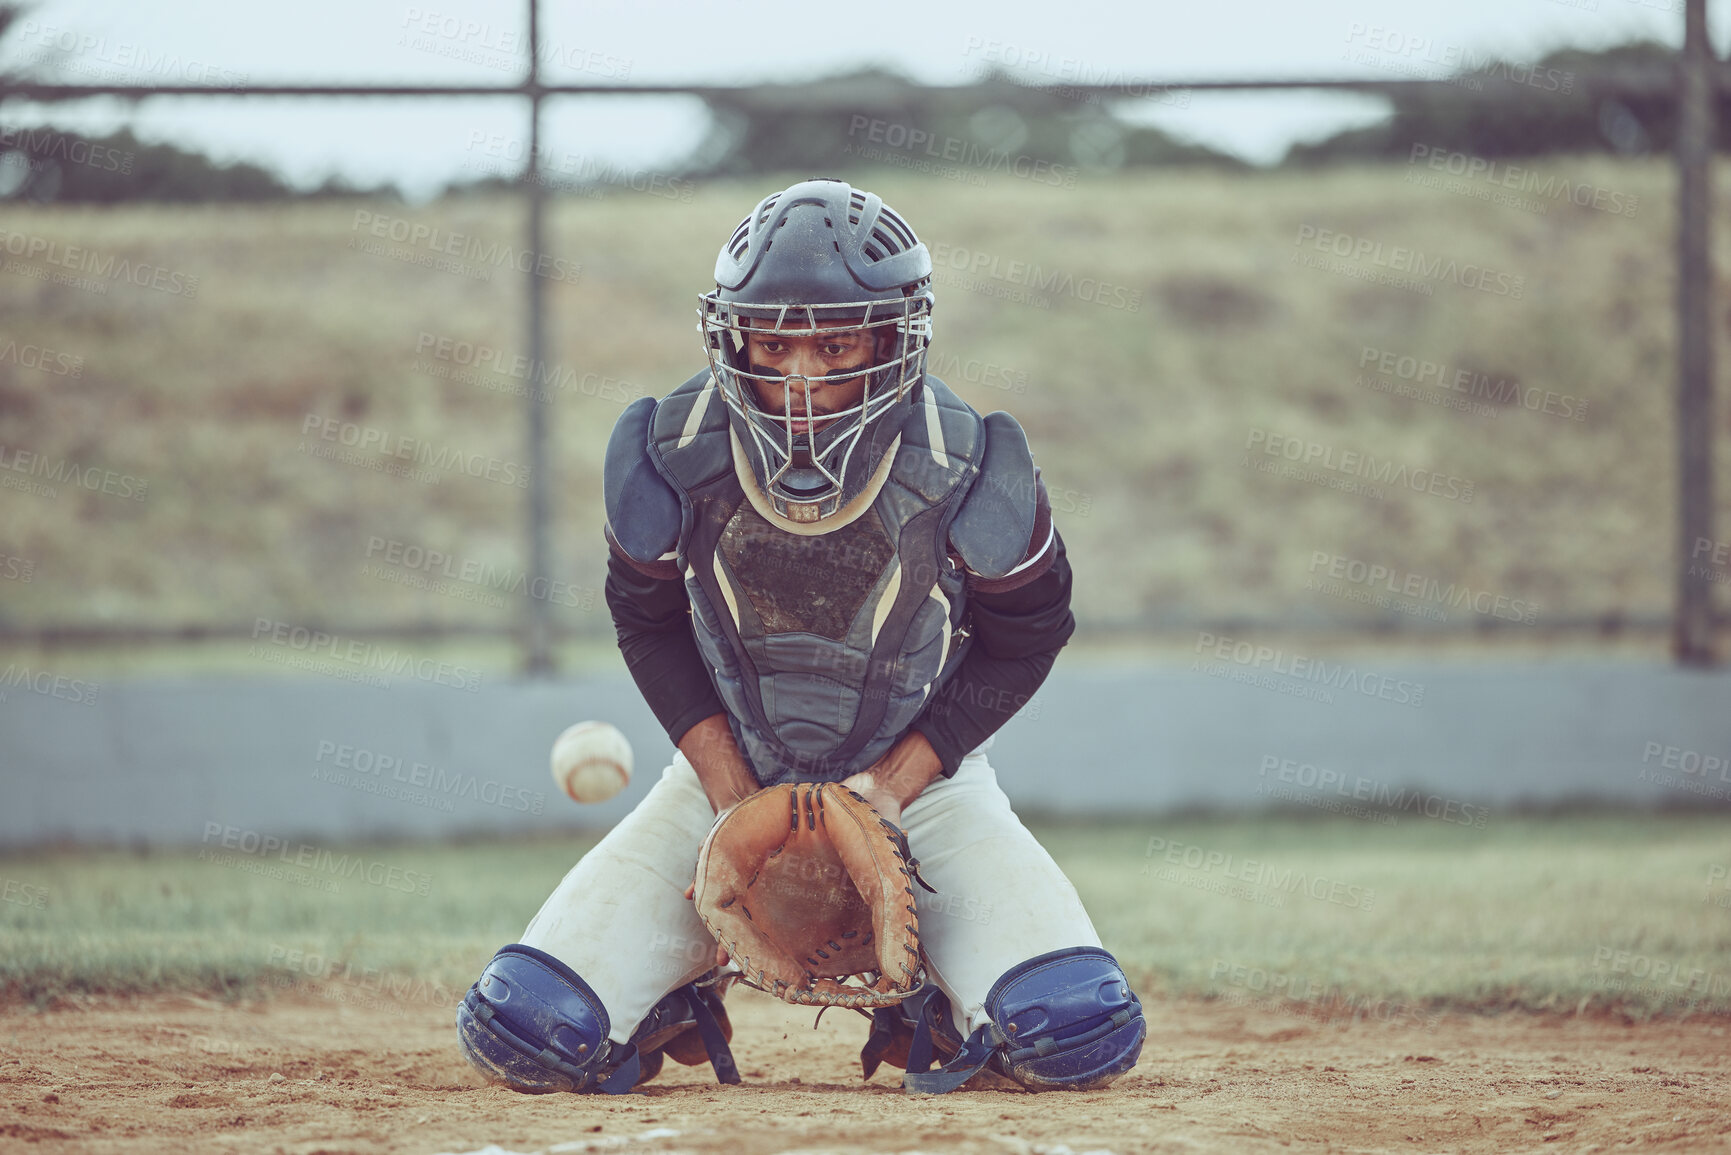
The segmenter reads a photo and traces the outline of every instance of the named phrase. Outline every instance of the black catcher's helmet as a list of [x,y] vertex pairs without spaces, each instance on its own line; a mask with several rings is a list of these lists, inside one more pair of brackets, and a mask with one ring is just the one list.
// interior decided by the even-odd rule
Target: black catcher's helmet
[[[732,426],[761,488],[777,513],[798,522],[822,522],[864,490],[918,398],[931,334],[932,264],[928,250],[903,219],[874,195],[833,179],[812,179],[766,197],[738,227],[716,258],[716,290],[700,295],[700,328],[715,379],[729,406]],[[763,408],[751,381],[783,381],[779,375],[750,364],[745,354],[745,331],[803,338],[840,327],[892,338],[874,342],[870,366],[808,379],[808,384],[867,378],[862,402],[815,423],[806,389],[803,413],[791,387],[782,412]]]

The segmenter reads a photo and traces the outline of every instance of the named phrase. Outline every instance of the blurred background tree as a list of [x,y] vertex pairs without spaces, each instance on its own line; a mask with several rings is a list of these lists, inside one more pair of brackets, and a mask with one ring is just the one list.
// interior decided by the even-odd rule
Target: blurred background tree
[[[1673,145],[1676,121],[1669,82],[1675,52],[1663,45],[1644,40],[1593,52],[1571,49],[1550,53],[1531,67],[1532,80],[1510,79],[1524,75],[1497,62],[1463,74],[1445,88],[1389,89],[1390,116],[1379,123],[1338,133],[1318,142],[1294,145],[1284,159],[1287,164],[1315,164],[1378,158],[1406,158],[1415,143],[1491,158],[1608,152],[1625,155],[1669,152]],[[1650,82],[1648,95],[1598,96],[1588,77],[1620,77]],[[1731,149],[1731,101],[1721,96],[1717,120],[1719,149]]]
[[[673,169],[690,180],[774,173],[843,174],[905,159],[988,168],[995,164],[1036,162],[1093,171],[1163,166],[1249,167],[1233,155],[1124,118],[1127,104],[1058,89],[1032,88],[999,71],[963,87],[925,87],[882,68],[820,79],[707,94],[710,127],[700,144]],[[1390,113],[1377,123],[1291,146],[1282,164],[1304,166],[1407,156],[1415,143],[1495,158],[1592,153],[1637,155],[1669,151],[1676,122],[1667,84],[1675,52],[1656,42],[1640,41],[1596,51],[1559,49],[1528,68],[1492,61],[1458,73],[1448,85],[1380,90]],[[71,203],[255,201],[337,197],[404,198],[395,186],[359,187],[334,178],[317,187],[297,189],[258,164],[222,162],[173,144],[141,142],[127,129],[98,138],[45,126],[26,128],[0,116],[0,199]],[[1647,94],[1602,96],[1591,77],[1621,77],[1646,82]],[[446,193],[485,192],[512,186],[514,178],[486,176],[447,184]],[[1718,146],[1731,151],[1731,99],[1721,98]],[[25,9],[17,4],[0,4],[0,46]],[[106,150],[126,166],[67,162],[91,150]],[[915,146],[887,146],[882,133],[893,124],[899,141],[912,131],[923,134]],[[52,60],[12,79],[52,80]]]

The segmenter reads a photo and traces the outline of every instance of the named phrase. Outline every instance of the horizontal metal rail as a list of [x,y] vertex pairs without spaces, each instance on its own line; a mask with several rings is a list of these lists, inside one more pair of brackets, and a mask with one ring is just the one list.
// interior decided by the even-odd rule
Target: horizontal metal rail
[[[1246,635],[1297,634],[1348,634],[1434,638],[1500,636],[1662,634],[1671,627],[1671,615],[1658,610],[1645,612],[1602,611],[1542,617],[1531,624],[1485,616],[1437,622],[1401,615],[1355,618],[1310,615],[1278,618],[1249,615],[1196,616],[1175,614],[1078,621],[1077,636],[1127,635],[1138,638],[1170,637],[1197,632]],[[247,641],[263,637],[252,623],[187,623],[171,625],[61,623],[42,625],[0,625],[0,645],[52,648],[98,648],[102,646]],[[394,622],[339,622],[291,621],[293,628],[341,639],[388,639],[429,642],[465,639],[515,639],[519,628],[507,623],[402,621]],[[592,628],[554,620],[549,627],[557,640],[592,640],[612,637],[611,622],[598,619]],[[1717,628],[1731,628],[1731,615],[1715,614]]]
[[[537,84],[481,85],[460,83],[348,84],[302,84],[268,83],[233,85],[67,84],[0,75],[0,96],[49,103],[109,97],[136,99],[152,97],[412,97],[687,96],[746,99],[754,103],[774,104],[782,95],[796,96],[801,107],[835,108],[904,104],[915,98],[929,98],[978,90],[982,85],[889,84],[840,80],[833,84],[728,86],[680,84]],[[1278,91],[1311,90],[1384,94],[1399,91],[1459,92],[1465,81],[1545,91],[1492,73],[1465,72],[1446,79],[1303,77],[1264,79],[1155,79],[1097,84],[1028,84],[1008,78],[1009,86],[1030,92],[1065,96],[1086,95],[1132,99],[1179,91]],[[1598,94],[1619,93],[1669,99],[1675,97],[1675,74],[1670,68],[1630,68],[1583,72],[1571,78],[1576,88]],[[1715,78],[1720,94],[1731,94],[1731,68],[1721,65]]]

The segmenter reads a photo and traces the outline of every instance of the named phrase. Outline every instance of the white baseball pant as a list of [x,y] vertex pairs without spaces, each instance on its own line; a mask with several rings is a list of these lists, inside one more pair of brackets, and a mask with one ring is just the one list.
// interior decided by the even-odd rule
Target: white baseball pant
[[[1062,947],[1103,946],[1071,882],[1013,812],[981,748],[965,757],[952,779],[938,778],[904,809],[903,825],[922,874],[938,893],[915,888],[920,900],[919,928],[931,978],[948,997],[963,1037],[988,1021],[983,1002],[996,980],[1018,962]],[[626,1042],[637,1024],[666,993],[699,977],[713,966],[714,941],[683,893],[693,879],[699,850],[716,816],[689,762],[678,752],[645,798],[569,871],[524,931],[521,941],[561,959],[589,984],[607,1009],[613,1041]]]

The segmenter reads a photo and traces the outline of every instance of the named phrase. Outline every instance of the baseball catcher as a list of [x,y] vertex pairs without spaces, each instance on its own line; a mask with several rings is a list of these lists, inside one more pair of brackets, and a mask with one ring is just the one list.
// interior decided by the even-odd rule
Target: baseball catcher
[[903,1068],[906,1089],[944,1093],[987,1067],[1031,1089],[1099,1088],[1135,1066],[1146,1031],[1139,1001],[1059,868],[1013,813],[986,757],[996,731],[1034,695],[1072,631],[1070,567],[1023,430],[1008,413],[980,415],[925,369],[934,302],[931,255],[906,222],[873,194],[821,178],[766,196],[725,242],[698,312],[708,365],[662,398],[640,398],[619,417],[607,449],[603,492],[610,554],[606,594],[627,668],[678,751],[646,798],[567,874],[516,942],[498,951],[457,1011],[460,1046],[487,1076],[521,1091],[623,1092],[656,1074],[667,1055],[737,1083],[722,993],[741,979],[797,1004],[847,1006],[872,1019],[861,1060],[867,1079],[883,1062]]

